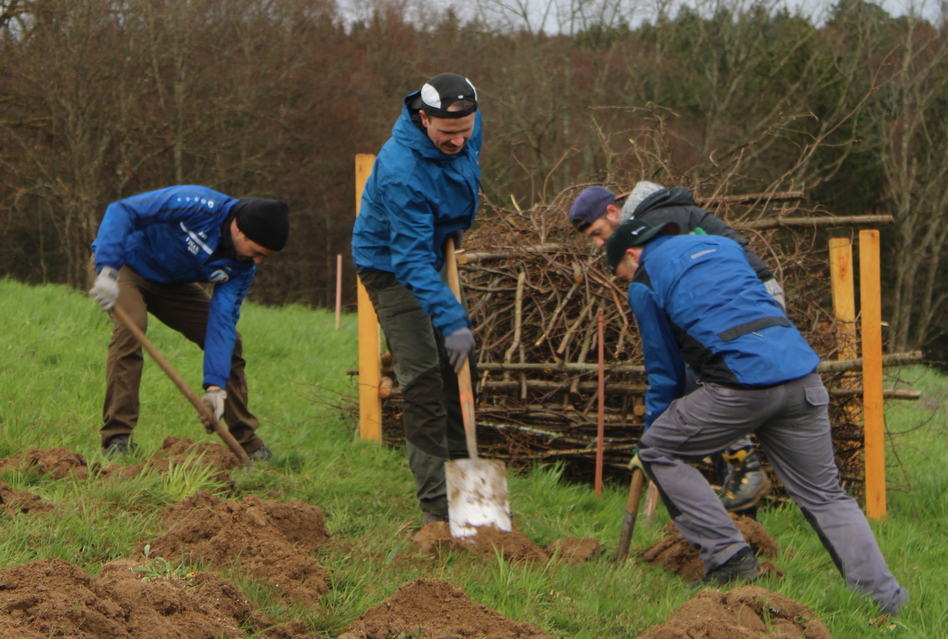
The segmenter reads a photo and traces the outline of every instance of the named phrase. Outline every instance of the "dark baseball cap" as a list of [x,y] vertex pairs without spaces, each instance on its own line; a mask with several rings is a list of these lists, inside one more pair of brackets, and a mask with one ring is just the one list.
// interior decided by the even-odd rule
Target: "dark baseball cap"
[[568,214],[570,221],[577,230],[582,232],[603,215],[608,205],[615,203],[616,195],[610,190],[601,186],[592,186],[583,190],[572,204]]
[[606,258],[610,268],[610,272],[615,272],[616,268],[629,248],[645,244],[668,227],[673,225],[677,230],[677,225],[671,222],[667,222],[659,226],[652,226],[636,218],[632,218],[621,224],[606,242]]
[[[466,116],[476,111],[478,107],[476,90],[471,82],[465,77],[452,73],[441,73],[428,80],[420,90],[421,107],[429,116],[443,118],[458,118]],[[448,110],[451,105],[459,104],[460,109]]]

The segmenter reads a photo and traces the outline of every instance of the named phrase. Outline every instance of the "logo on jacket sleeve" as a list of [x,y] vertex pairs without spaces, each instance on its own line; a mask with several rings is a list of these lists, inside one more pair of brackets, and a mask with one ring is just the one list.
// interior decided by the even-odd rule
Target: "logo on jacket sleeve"
[[212,283],[221,283],[225,282],[229,280],[229,273],[224,269],[217,269],[210,274],[208,281]]

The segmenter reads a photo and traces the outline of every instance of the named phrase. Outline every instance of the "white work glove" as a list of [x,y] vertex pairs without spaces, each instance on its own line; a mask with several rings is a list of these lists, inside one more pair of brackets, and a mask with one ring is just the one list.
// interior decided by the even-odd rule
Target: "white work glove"
[[208,388],[201,400],[210,408],[214,416],[215,420],[220,421],[224,413],[225,402],[227,397],[226,391],[219,387]]
[[119,292],[118,278],[119,274],[118,270],[112,267],[107,266],[103,266],[97,276],[89,293],[104,311],[109,311],[115,304],[118,298]]
[[462,367],[474,347],[474,338],[473,334],[469,328],[464,327],[456,330],[448,335],[444,339],[444,343],[448,356],[449,362],[454,369],[456,373],[460,373]]

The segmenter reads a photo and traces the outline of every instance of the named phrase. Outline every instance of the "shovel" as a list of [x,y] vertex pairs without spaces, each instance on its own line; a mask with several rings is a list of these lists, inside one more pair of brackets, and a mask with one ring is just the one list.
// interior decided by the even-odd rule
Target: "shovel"
[[[469,360],[465,360],[461,371],[458,375],[459,396],[469,458],[452,460],[445,463],[450,532],[452,537],[459,538],[476,535],[478,527],[491,526],[508,533],[512,528],[507,493],[507,483],[504,464],[498,461],[480,459],[477,451],[475,411]],[[459,277],[453,238],[447,238],[445,251],[448,284],[457,299],[461,301]]]
[[172,381],[197,410],[199,417],[204,424],[212,428],[239,460],[243,464],[248,464],[250,460],[247,454],[229,431],[223,427],[213,414],[210,408],[199,398],[170,364],[162,355],[122,307],[115,305],[112,309],[113,315],[133,334]]
[[632,472],[629,493],[627,500],[626,510],[620,535],[620,539],[617,550],[617,560],[624,561],[628,556],[628,551],[635,525],[644,483],[644,474],[641,468],[635,467]]

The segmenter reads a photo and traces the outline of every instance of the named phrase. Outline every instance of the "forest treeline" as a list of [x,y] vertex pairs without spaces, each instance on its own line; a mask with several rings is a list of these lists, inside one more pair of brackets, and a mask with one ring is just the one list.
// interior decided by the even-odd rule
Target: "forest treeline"
[[[0,0],[0,274],[27,281],[87,286],[88,247],[108,201],[172,183],[200,183],[230,194],[279,197],[292,206],[293,232],[288,250],[262,267],[251,297],[264,303],[334,304],[336,254],[346,255],[354,212],[353,155],[376,152],[388,135],[405,94],[435,73],[448,70],[469,76],[478,88],[485,125],[482,187],[486,206],[531,207],[574,185],[605,181],[623,189],[642,179],[688,186],[701,195],[805,188],[810,202],[836,214],[890,213],[896,221],[883,232],[889,349],[943,346],[947,287],[940,277],[946,255],[948,66],[945,15],[935,23],[914,15],[894,17],[869,1],[840,0],[819,24],[804,15],[774,8],[769,0],[705,0],[634,25],[622,18],[624,0],[589,0],[582,25],[559,35],[540,32],[511,12],[501,20],[462,16],[439,2],[368,1],[362,19],[344,19],[333,0]],[[497,8],[523,5],[470,0]]]

